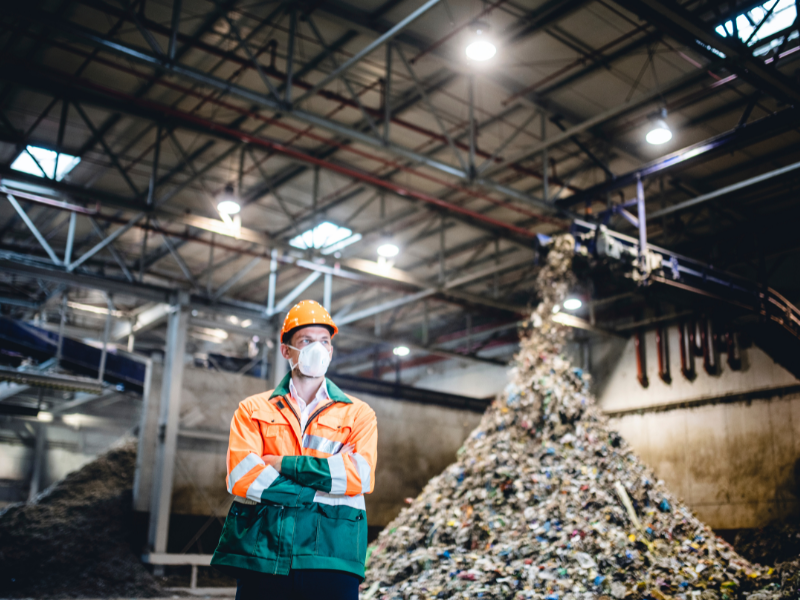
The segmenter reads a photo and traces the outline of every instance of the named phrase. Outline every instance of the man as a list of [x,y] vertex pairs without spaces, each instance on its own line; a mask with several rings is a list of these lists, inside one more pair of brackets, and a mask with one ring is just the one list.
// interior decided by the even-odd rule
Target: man
[[332,356],[332,338],[339,331],[327,311],[315,301],[305,300],[294,306],[287,315],[281,331],[281,353],[292,369],[274,390],[242,400],[232,420],[227,461],[227,491],[235,496],[211,563],[238,579],[237,600],[358,600],[358,585],[363,580],[367,540],[367,526],[364,495],[373,491],[377,449],[377,425],[374,411],[364,402],[345,394],[324,376]]

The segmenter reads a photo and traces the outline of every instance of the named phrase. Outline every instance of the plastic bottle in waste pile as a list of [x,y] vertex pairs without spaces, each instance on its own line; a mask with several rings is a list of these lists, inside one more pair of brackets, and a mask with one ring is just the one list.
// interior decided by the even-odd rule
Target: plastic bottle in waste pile
[[667,490],[664,484],[635,456],[625,441],[608,427],[589,390],[588,376],[563,356],[567,331],[552,320],[555,306],[561,303],[574,283],[571,264],[576,242],[570,235],[555,237],[535,282],[541,301],[532,314],[505,391],[495,400],[458,453],[456,462],[430,481],[419,496],[381,534],[369,550],[366,579],[362,586],[362,599],[483,598],[563,600],[598,598],[630,599],[733,600],[753,595],[759,600],[788,597],[770,572],[741,558]]

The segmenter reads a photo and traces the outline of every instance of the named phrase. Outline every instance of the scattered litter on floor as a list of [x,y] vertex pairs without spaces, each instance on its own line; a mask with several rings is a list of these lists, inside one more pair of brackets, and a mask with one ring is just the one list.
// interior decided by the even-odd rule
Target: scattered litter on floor
[[509,382],[458,453],[457,462],[429,482],[420,495],[382,533],[372,547],[361,598],[419,600],[430,598],[452,598],[574,600],[580,599],[727,600],[749,597],[759,600],[797,597],[797,581],[746,561],[697,519],[633,453],[627,443],[609,428],[589,390],[588,375],[572,365],[563,353],[567,331],[551,319],[574,285],[571,263],[574,247],[572,236],[557,236],[536,278],[541,302],[532,313]]
[[0,597],[153,597],[165,594],[140,560],[132,545],[132,488],[136,456],[136,442],[132,441],[109,451],[70,475],[38,497],[34,504],[12,504],[0,512]]

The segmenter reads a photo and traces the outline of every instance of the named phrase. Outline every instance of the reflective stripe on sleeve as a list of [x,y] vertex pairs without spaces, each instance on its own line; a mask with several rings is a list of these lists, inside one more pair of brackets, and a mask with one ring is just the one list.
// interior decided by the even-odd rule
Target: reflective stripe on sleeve
[[246,497],[257,502],[261,502],[261,493],[270,486],[279,475],[279,473],[275,468],[270,465],[268,465],[256,479],[250,485],[246,493]]
[[316,503],[324,504],[334,506],[350,506],[350,507],[362,510],[366,510],[365,502],[363,494],[360,494],[356,496],[334,495],[317,491],[313,500]]
[[357,468],[362,487],[362,493],[370,493],[370,486],[371,468],[367,460],[356,452],[350,456],[357,466]]
[[330,494],[345,494],[347,487],[347,480],[343,457],[342,455],[335,455],[327,458],[331,479],[331,489]]
[[336,454],[342,448],[343,444],[342,442],[333,441],[323,437],[309,434],[306,434],[303,438],[303,447],[316,450],[330,454]]
[[231,471],[228,477],[228,492],[232,493],[233,488],[238,481],[240,479],[256,466],[265,464],[262,459],[253,453],[250,453],[235,466]]

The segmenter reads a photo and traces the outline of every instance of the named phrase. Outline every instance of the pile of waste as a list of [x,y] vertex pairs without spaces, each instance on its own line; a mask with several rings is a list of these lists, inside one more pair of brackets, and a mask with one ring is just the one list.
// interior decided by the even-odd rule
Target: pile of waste
[[132,488],[136,457],[136,442],[130,442],[109,451],[47,490],[32,503],[10,505],[0,512],[0,589],[2,597],[149,597],[165,594],[143,565],[133,547],[132,506]]
[[556,237],[536,278],[540,302],[531,315],[508,386],[487,411],[480,424],[458,452],[457,462],[429,482],[420,495],[384,530],[370,550],[363,598],[385,599],[461,598],[571,600],[595,598],[635,599],[728,600],[749,597],[760,600],[797,596],[796,583],[784,578],[784,587],[771,571],[748,562],[694,516],[634,454],[622,437],[609,429],[590,392],[588,376],[563,356],[567,330],[552,319],[575,282],[571,267],[575,244],[572,236]]

